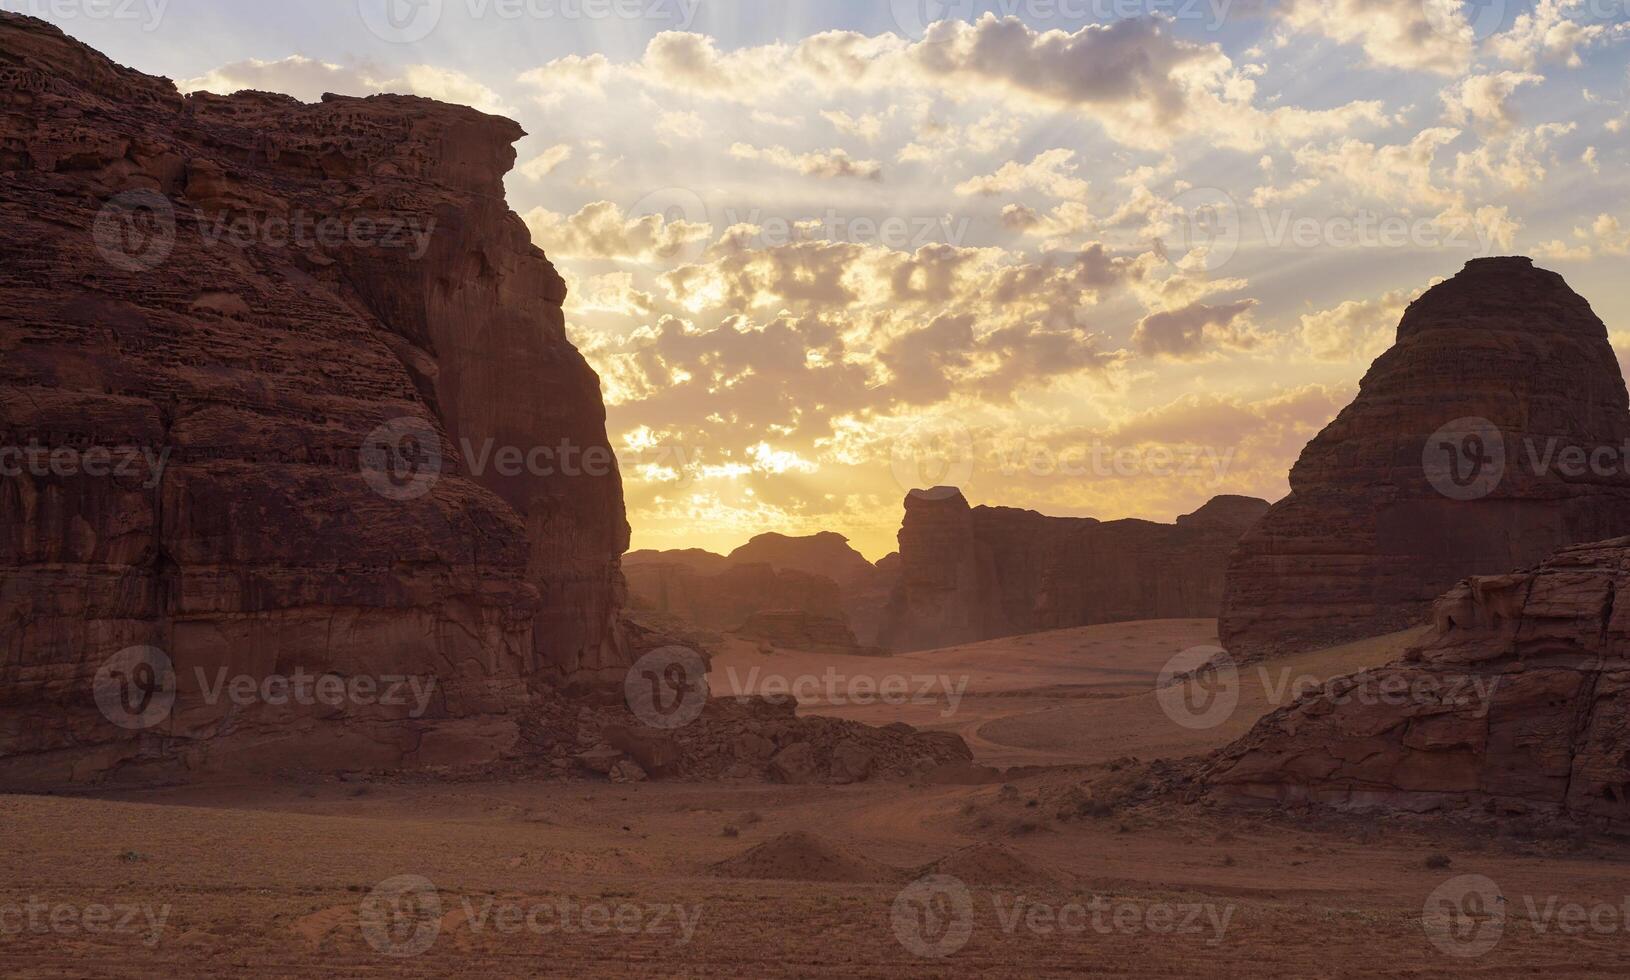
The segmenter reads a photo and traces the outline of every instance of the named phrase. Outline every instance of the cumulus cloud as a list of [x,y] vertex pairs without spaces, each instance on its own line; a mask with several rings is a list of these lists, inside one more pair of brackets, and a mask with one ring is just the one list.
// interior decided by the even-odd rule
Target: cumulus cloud
[[574,151],[569,144],[557,144],[517,168],[520,174],[532,180],[540,180],[551,175],[564,163],[571,159]]
[[1541,83],[1545,80],[1539,75],[1523,72],[1505,71],[1491,74],[1468,76],[1444,92],[1443,97],[1448,121],[1459,126],[1476,124],[1498,133],[1512,128],[1517,119],[1511,104],[1512,96],[1519,87]]
[[761,148],[744,143],[736,143],[731,147],[730,154],[738,159],[763,161],[780,168],[798,173],[805,176],[827,178],[857,178],[867,180],[879,180],[882,176],[882,166],[878,161],[853,159],[841,148],[805,153],[795,153],[781,146]]
[[993,110],[972,123],[958,124],[927,115],[919,122],[914,140],[901,149],[897,157],[900,162],[935,162],[963,153],[981,156],[1005,150],[1017,141],[1024,125],[1023,119],[1009,112]]
[[605,85],[613,73],[613,65],[604,55],[596,53],[588,56],[569,55],[522,74],[518,80],[536,89],[534,100],[545,108],[561,104],[568,95],[599,97],[604,95]]
[[1382,67],[1425,71],[1457,76],[1469,66],[1475,53],[1476,39],[1473,27],[1466,19],[1460,0],[1285,0],[1276,10],[1286,26],[1296,31],[1325,36],[1340,43],[1360,45],[1371,64]]
[[1060,148],[1042,152],[1027,163],[1007,162],[996,173],[972,178],[956,186],[955,193],[965,196],[992,196],[1002,194],[1012,194],[1032,190],[1055,198],[1084,198],[1089,190],[1089,182],[1074,176],[1078,168],[1075,162],[1076,151]]
[[1511,29],[1490,39],[1490,48],[1496,56],[1519,67],[1531,69],[1542,62],[1559,62],[1575,69],[1582,65],[1581,49],[1610,35],[1609,26],[1601,23],[1582,23],[1571,15],[1591,10],[1585,0],[1539,0],[1534,9],[1518,15]]
[[847,112],[839,110],[823,110],[820,115],[842,134],[870,142],[878,140],[882,135],[884,117],[877,114],[862,114],[858,116],[852,116]]
[[[544,93],[591,78],[598,84],[613,78],[646,87],[764,107],[784,105],[797,89],[826,99],[843,92],[889,92],[894,98],[997,102],[1005,114],[1069,111],[1100,123],[1118,142],[1158,148],[1187,133],[1214,133],[1230,145],[1255,146],[1269,139],[1303,138],[1340,131],[1378,118],[1378,103],[1361,101],[1318,111],[1287,105],[1264,110],[1254,104],[1255,88],[1249,72],[1237,69],[1217,44],[1204,44],[1177,38],[1168,20],[1158,17],[1127,18],[1108,25],[1088,25],[1074,32],[1035,30],[1016,17],[1000,18],[989,12],[973,23],[955,20],[938,21],[924,40],[912,43],[893,34],[870,36],[842,30],[815,35],[793,44],[779,43],[724,51],[711,36],[667,31],[652,39],[640,60],[615,66],[574,57],[556,60],[521,77]],[[914,160],[932,155],[932,144],[921,141],[909,152]],[[848,117],[863,133],[870,130],[863,121]]]
[[690,245],[711,239],[713,232],[711,225],[683,220],[668,220],[662,215],[626,216],[618,205],[603,200],[586,206],[570,217],[538,208],[523,216],[535,242],[553,256],[644,261],[675,258]]
[[1538,257],[1579,261],[1588,260],[1598,255],[1621,256],[1630,256],[1630,228],[1625,228],[1617,217],[1605,213],[1597,216],[1589,226],[1576,227],[1572,233],[1576,244],[1570,245],[1560,240],[1547,241],[1536,247],[1535,253]]
[[1346,301],[1335,307],[1301,316],[1298,331],[1301,342],[1311,356],[1321,361],[1367,363],[1391,346],[1396,337],[1396,328],[1407,306],[1421,293],[1399,290],[1389,292],[1377,298]]
[[1218,347],[1246,350],[1259,346],[1263,337],[1248,322],[1249,314],[1258,303],[1253,298],[1217,306],[1195,303],[1181,309],[1157,312],[1146,317],[1138,324],[1132,339],[1133,347],[1145,355],[1190,359],[1205,355],[1213,348]]

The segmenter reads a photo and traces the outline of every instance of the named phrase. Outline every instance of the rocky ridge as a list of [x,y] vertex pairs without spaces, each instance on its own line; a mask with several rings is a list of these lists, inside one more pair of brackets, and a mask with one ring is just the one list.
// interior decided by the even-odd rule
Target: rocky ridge
[[1210,618],[1221,604],[1224,566],[1240,537],[1268,508],[1266,501],[1223,496],[1171,525],[1135,520],[1104,522],[1090,518],[1058,518],[1010,508],[971,507],[962,493],[952,487],[910,493],[900,537],[900,577],[885,613],[878,645],[902,651],[938,648],[1019,634],[1120,621],[1165,618]]

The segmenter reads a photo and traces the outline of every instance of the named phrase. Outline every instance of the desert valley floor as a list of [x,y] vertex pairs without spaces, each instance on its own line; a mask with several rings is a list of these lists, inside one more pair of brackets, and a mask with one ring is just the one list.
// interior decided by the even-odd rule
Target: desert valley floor
[[[1138,759],[1177,758],[1206,752],[1245,732],[1288,676],[1330,677],[1393,659],[1410,638],[1400,634],[1242,672],[1241,707],[1227,724],[1197,732],[1172,724],[1151,693],[1170,652],[1212,639],[1212,621],[1163,621],[1085,628],[892,658],[845,661],[732,647],[714,662],[714,694],[801,670],[967,676],[970,684],[948,719],[945,704],[802,707],[882,725],[897,720],[962,733],[981,764],[1013,770],[987,780],[794,787],[757,783],[373,782],[339,774],[296,784],[195,786],[70,796],[0,796],[0,880],[44,907],[103,904],[162,921],[112,934],[69,929],[9,934],[0,948],[0,972],[17,977],[224,975],[244,968],[279,976],[1237,976],[1611,976],[1630,970],[1630,939],[1619,930],[1573,929],[1566,908],[1619,910],[1630,890],[1630,847],[1608,839],[1580,839],[1529,819],[1489,825],[1442,818],[1364,817],[1296,810],[1272,812],[1173,802],[1062,812],[1071,787]],[[408,874],[434,882],[442,914],[427,950],[400,957],[381,956],[365,933],[362,910],[378,884]],[[928,872],[955,876],[973,896],[971,930],[943,959],[909,947],[923,919],[902,932],[897,900],[906,885]],[[1510,902],[1496,932],[1433,938],[1422,920],[1428,896],[1461,874],[1493,879]],[[1485,929],[1475,911],[1455,928]]]

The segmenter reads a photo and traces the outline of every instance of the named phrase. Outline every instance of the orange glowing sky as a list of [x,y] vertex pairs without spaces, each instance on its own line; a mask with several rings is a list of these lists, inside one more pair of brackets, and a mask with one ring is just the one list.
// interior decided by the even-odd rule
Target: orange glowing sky
[[622,16],[592,17],[538,0],[507,10],[495,0],[428,0],[382,30],[369,5],[296,0],[270,10],[173,0],[153,26],[59,19],[62,28],[130,64],[177,78],[184,89],[420,93],[515,117],[528,129],[508,196],[573,287],[567,314],[574,339],[601,373],[638,548],[703,547],[726,552],[757,532],[841,531],[872,559],[892,550],[905,490],[928,479],[962,483],[971,499],[1070,515],[1170,519],[1223,492],[1278,498],[1299,448],[1346,403],[1411,297],[1478,255],[1524,253],[1563,273],[1615,330],[1630,330],[1625,5],[1567,0],[1263,0],[1256,2],[869,3],[631,0]]

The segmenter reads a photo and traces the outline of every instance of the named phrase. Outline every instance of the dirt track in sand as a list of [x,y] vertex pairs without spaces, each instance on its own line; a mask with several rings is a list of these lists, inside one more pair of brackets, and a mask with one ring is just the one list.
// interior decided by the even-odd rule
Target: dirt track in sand
[[[1423,976],[1616,975],[1630,967],[1630,932],[1570,933],[1528,914],[1571,903],[1621,908],[1630,889],[1630,849],[1546,833],[1542,825],[1500,835],[1455,824],[1298,817],[1182,806],[1061,820],[1042,805],[1084,775],[1057,769],[1002,785],[801,787],[653,784],[294,785],[192,787],[85,797],[0,797],[0,973],[9,976],[207,976],[235,972],[288,976],[1014,976]],[[881,673],[907,669],[973,673],[959,710],[943,725],[980,734],[981,762],[1030,765],[1205,749],[1265,707],[1248,670],[1239,715],[1221,728],[1197,733],[1170,723],[1148,690],[1175,645],[1209,638],[1210,623],[1105,626],[859,665]],[[1422,927],[1422,906],[1437,887],[1463,874],[1484,874],[1504,891],[1508,913],[1495,948],[1481,957],[1458,959],[1439,951]],[[407,874],[434,884],[436,904],[395,920],[379,917],[378,885]],[[33,901],[66,924],[98,902],[131,927],[111,934],[62,925],[36,930],[5,909]],[[897,903],[903,886],[930,869],[967,879],[971,912],[910,893]],[[1307,673],[1388,659],[1399,638],[1307,658]],[[935,706],[843,706],[821,709],[868,721],[919,720]],[[961,937],[945,924],[967,923],[966,940],[946,959],[923,956],[919,940]],[[1473,915],[1451,939],[1486,938],[1489,918]],[[407,951],[428,936],[428,949],[400,959],[377,950]],[[1449,869],[1426,867],[1433,853],[1451,860]],[[777,668],[803,668],[803,661],[783,655]]]

